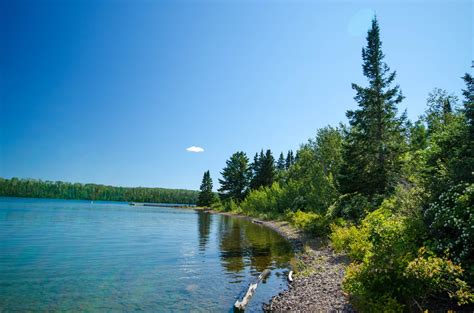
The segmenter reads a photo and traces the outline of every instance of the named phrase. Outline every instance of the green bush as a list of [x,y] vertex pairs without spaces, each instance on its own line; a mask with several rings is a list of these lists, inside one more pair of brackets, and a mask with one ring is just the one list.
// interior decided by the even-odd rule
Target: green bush
[[474,184],[462,184],[452,187],[440,195],[438,201],[431,203],[427,208],[425,212],[425,219],[428,225],[431,239],[429,247],[439,253],[448,252],[456,262],[461,263],[468,272],[468,279],[472,284],[474,281],[474,226]]
[[287,214],[287,218],[295,227],[318,236],[326,236],[329,231],[329,218],[316,213],[310,212],[303,212],[299,210],[295,212],[290,212]]
[[230,212],[240,213],[241,211],[241,210],[237,204],[233,199],[229,199],[229,200],[224,201],[223,206],[223,211]]
[[282,215],[286,209],[284,202],[285,196],[285,190],[281,188],[278,183],[274,183],[271,187],[261,187],[256,190],[252,190],[247,196],[240,204],[241,209],[245,214],[250,215],[257,216],[265,219],[276,219]]
[[368,243],[367,232],[363,230],[352,225],[350,226],[338,226],[332,223],[331,228],[331,232],[330,239],[333,247],[335,251],[340,253],[345,252],[350,256],[352,260],[362,261],[365,255],[370,247],[370,241]]
[[436,257],[435,255],[424,247],[419,249],[417,258],[410,262],[407,266],[405,274],[413,291],[423,303],[429,297],[438,297],[447,294],[452,299],[456,301],[458,305],[474,303],[474,294],[466,282],[462,280],[463,272],[462,267],[445,258]]
[[414,215],[410,216],[391,212],[396,208],[392,204],[399,202],[393,199],[384,203],[381,208],[374,211],[366,216],[359,226],[332,226],[331,238],[333,247],[338,251],[346,251],[354,261],[348,268],[343,283],[343,289],[351,295],[354,303],[359,310],[373,312],[387,305],[387,309],[383,309],[384,312],[389,311],[398,312],[411,307],[415,300],[423,306],[430,297],[439,296],[446,296],[462,304],[472,302],[472,293],[468,284],[461,279],[463,271],[461,267],[444,258],[437,257],[423,249],[418,251],[425,230],[420,226],[421,220]]

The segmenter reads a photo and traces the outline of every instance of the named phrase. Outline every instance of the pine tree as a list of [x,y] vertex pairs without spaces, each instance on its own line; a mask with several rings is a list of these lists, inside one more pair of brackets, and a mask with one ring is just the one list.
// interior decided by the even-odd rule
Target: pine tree
[[384,194],[390,191],[394,184],[401,166],[399,157],[402,151],[404,141],[402,131],[403,119],[397,117],[397,110],[396,105],[402,101],[403,97],[398,85],[391,87],[397,72],[391,72],[387,64],[383,61],[384,55],[381,49],[382,45],[379,34],[379,26],[376,18],[374,17],[371,28],[368,32],[367,39],[367,46],[362,49],[363,71],[369,82],[369,87],[363,87],[352,83],[352,87],[356,92],[355,99],[360,109],[346,112],[350,125],[350,129],[346,134],[345,142],[343,150],[344,161],[341,169],[340,182],[342,191],[346,193],[359,192],[369,196],[376,194]]
[[261,165],[263,158],[263,150],[261,150],[260,155],[257,153],[255,154],[253,162],[250,167],[251,167],[251,171],[250,188],[253,189],[259,189],[257,188],[262,185],[260,180],[261,178],[260,174],[261,170]]
[[261,163],[261,170],[260,174],[261,178],[260,180],[261,182],[261,186],[270,186],[273,184],[275,177],[276,172],[275,167],[275,162],[274,158],[270,149],[268,149],[265,154],[263,159]]
[[204,173],[202,181],[200,188],[200,193],[199,195],[197,204],[198,206],[207,207],[211,205],[214,198],[214,194],[212,190],[213,186],[212,179],[209,170],[205,172]]
[[294,160],[294,155],[292,150],[289,150],[287,154],[286,163],[286,169],[288,169],[294,164],[295,158]]
[[223,179],[218,179],[221,186],[219,190],[223,195],[224,198],[229,198],[238,201],[242,201],[247,193],[250,175],[250,170],[248,162],[248,158],[244,152],[237,152],[232,155],[230,159],[226,161],[226,166],[221,173]]
[[277,162],[276,169],[277,167],[278,172],[283,172],[286,168],[286,163],[285,158],[283,152],[281,152],[279,156],[279,158]]
[[252,178],[250,184],[250,189],[257,189],[262,186],[271,186],[271,185],[275,179],[276,172],[275,165],[275,161],[272,154],[271,150],[267,150],[264,155],[263,150],[261,150],[260,154],[255,154],[254,161],[251,166],[252,170]]

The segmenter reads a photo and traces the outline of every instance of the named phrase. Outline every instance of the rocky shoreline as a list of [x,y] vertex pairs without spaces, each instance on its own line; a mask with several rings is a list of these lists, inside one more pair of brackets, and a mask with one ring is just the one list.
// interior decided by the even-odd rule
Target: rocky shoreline
[[336,254],[327,244],[316,238],[312,238],[291,226],[288,222],[274,221],[264,221],[243,215],[233,213],[205,210],[211,213],[221,214],[248,219],[256,223],[261,224],[277,232],[287,239],[293,246],[295,250],[295,264],[293,282],[289,283],[288,289],[273,297],[270,303],[264,305],[263,310],[269,312],[293,311],[304,312],[355,312],[342,290],[342,282],[344,275],[344,270],[348,263],[348,259],[344,256]]

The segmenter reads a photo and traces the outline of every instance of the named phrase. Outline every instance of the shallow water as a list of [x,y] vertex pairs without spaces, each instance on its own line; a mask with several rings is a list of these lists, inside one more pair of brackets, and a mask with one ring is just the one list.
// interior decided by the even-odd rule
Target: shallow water
[[291,247],[280,235],[260,225],[241,219],[183,209],[131,206],[125,203],[13,198],[0,198],[0,311],[123,311],[174,312],[178,311],[215,312],[229,312],[237,297],[253,278],[266,268],[273,269],[265,284],[261,284],[248,307],[248,311],[261,311],[263,303],[285,288],[288,263],[292,256]]

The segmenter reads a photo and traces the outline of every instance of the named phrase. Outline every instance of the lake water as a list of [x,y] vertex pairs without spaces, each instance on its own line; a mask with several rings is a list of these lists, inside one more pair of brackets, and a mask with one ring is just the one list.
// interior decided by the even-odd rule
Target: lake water
[[291,247],[280,235],[260,225],[253,224],[247,220],[183,209],[131,206],[125,203],[13,198],[0,198],[0,311],[88,311],[128,312],[133,311],[164,312],[191,311],[198,312],[230,312],[237,297],[253,278],[266,268],[273,270],[266,283],[259,285],[247,311],[261,311],[263,303],[285,288],[289,261],[292,256]]

